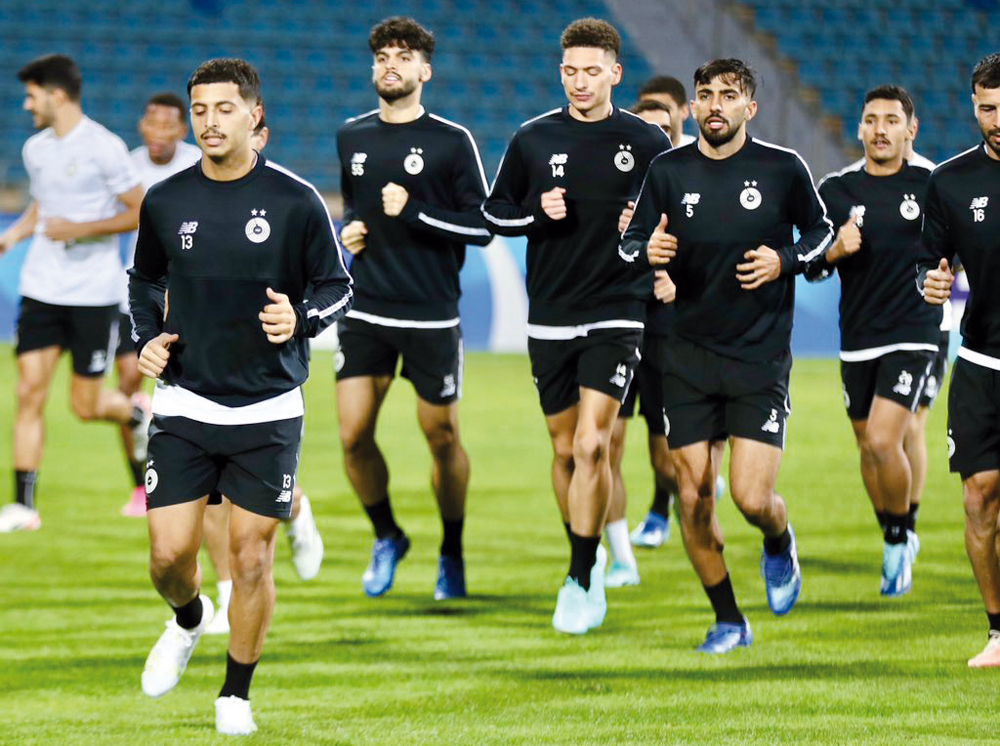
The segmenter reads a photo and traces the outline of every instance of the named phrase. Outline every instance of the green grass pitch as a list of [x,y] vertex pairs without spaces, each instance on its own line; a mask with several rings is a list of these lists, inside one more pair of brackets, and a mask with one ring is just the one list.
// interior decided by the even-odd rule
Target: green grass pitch
[[[793,416],[779,484],[798,536],[805,585],[797,608],[782,620],[769,614],[758,569],[760,539],[725,498],[719,508],[734,587],[756,634],[754,646],[717,659],[693,653],[713,618],[675,532],[663,549],[639,552],[642,586],[610,591],[605,626],[580,638],[561,637],[550,628],[555,597],[568,565],[568,548],[549,485],[550,450],[525,357],[473,354],[467,358],[461,425],[473,468],[465,542],[470,599],[436,604],[432,599],[440,530],[429,486],[429,458],[416,426],[412,388],[399,380],[387,400],[378,435],[389,462],[395,513],[414,541],[388,597],[370,601],[359,588],[371,541],[369,525],[345,481],[337,437],[331,356],[320,352],[307,391],[308,413],[300,482],[311,497],[327,550],[323,571],[313,583],[298,582],[282,536],[275,563],[279,602],[252,692],[260,744],[355,744],[968,743],[992,741],[996,672],[967,670],[965,661],[985,644],[985,615],[964,551],[960,482],[946,473],[943,400],[933,411],[929,428],[930,469],[919,529],[923,542],[911,595],[894,601],[878,596],[881,540],[862,488],[834,361],[800,360],[792,373]],[[113,427],[77,423],[69,413],[66,360],[50,396],[47,452],[40,476],[41,532],[0,536],[0,744],[206,744],[227,741],[214,733],[212,704],[224,677],[225,639],[205,636],[177,690],[156,702],[141,695],[138,675],[168,613],[147,577],[145,522],[117,515],[128,494],[125,466]],[[645,512],[651,488],[642,423],[630,429],[625,470],[631,525]],[[0,348],[0,444],[1,500],[9,499],[14,367],[10,348]],[[206,589],[214,596],[214,576],[206,569]]]

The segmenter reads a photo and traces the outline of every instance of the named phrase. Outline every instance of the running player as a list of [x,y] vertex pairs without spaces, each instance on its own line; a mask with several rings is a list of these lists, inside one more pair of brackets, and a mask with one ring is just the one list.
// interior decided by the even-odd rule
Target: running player
[[642,85],[639,91],[639,102],[654,101],[661,103],[666,107],[670,114],[672,129],[670,135],[674,148],[695,142],[696,138],[684,132],[684,124],[690,116],[690,107],[684,86],[678,79],[664,75],[652,77]]
[[851,166],[822,180],[818,189],[834,223],[841,226],[833,245],[812,260],[806,274],[812,279],[829,277],[835,268],[841,279],[840,325],[841,331],[841,372],[845,405],[861,455],[861,474],[884,536],[881,594],[899,597],[911,590],[912,564],[920,545],[915,532],[907,529],[911,518],[909,503],[915,471],[904,448],[938,348],[941,309],[929,307],[913,290],[913,268],[919,256],[919,237],[929,170],[908,162],[904,155],[914,133],[914,106],[910,96],[903,88],[888,85],[870,89],[865,96],[858,132],[866,152],[862,167]]
[[[351,305],[350,283],[326,208],[314,187],[254,151],[250,138],[262,114],[257,70],[243,60],[219,59],[203,63],[188,80],[192,125],[203,156],[200,163],[156,185],[143,201],[134,267],[130,272],[130,307],[142,374],[161,379],[155,390],[146,483],[151,547],[150,571],[155,587],[176,613],[146,659],[141,686],[148,696],[159,697],[176,686],[195,646],[212,617],[212,602],[200,593],[201,575],[197,559],[206,504],[212,492],[225,493],[232,503],[229,525],[229,552],[233,583],[226,679],[216,705],[216,728],[223,734],[246,734],[256,730],[247,696],[273,610],[274,588],[271,564],[278,521],[290,514],[304,408],[301,387],[308,373],[306,340],[338,319]],[[169,312],[165,315],[165,293],[169,293]]]
[[15,502],[0,509],[0,533],[40,528],[41,520],[35,504],[38,470],[43,455],[44,407],[61,352],[69,349],[72,359],[70,399],[73,412],[84,421],[111,421],[132,431],[132,460],[144,461],[149,414],[139,403],[120,392],[103,389],[103,377],[118,338],[117,328],[122,269],[118,241],[113,235],[135,229],[144,191],[122,140],[85,115],[80,104],[82,77],[74,60],[62,55],[50,55],[34,60],[17,73],[25,88],[25,106],[39,132],[26,142],[22,155],[30,181],[31,205],[0,238],[0,254],[24,238],[33,237],[20,277],[21,304],[17,325],[17,411],[14,427]]
[[[794,275],[803,270],[810,254],[824,251],[833,235],[807,166],[795,152],[748,137],[747,124],[757,113],[755,74],[741,60],[723,58],[705,64],[695,72],[694,114],[701,133],[697,143],[658,157],[651,166],[620,250],[623,259],[640,267],[667,265],[676,287],[674,337],[670,354],[664,356],[664,408],[680,492],[680,520],[685,546],[717,616],[699,650],[719,654],[753,642],[750,627],[737,605],[724,559],[721,529],[715,514],[715,478],[719,464],[712,456],[711,441],[728,436],[731,450],[729,490],[738,509],[764,536],[761,569],[771,610],[780,616],[792,610],[801,589],[801,575],[785,503],[775,490],[789,410],[788,394]],[[800,229],[801,241],[793,243],[792,226]]]
[[510,141],[483,212],[499,234],[528,236],[527,287],[529,302],[528,344],[533,373],[554,452],[551,481],[571,545],[570,569],[557,601],[552,625],[561,632],[581,634],[602,624],[607,610],[603,579],[607,553],[599,546],[613,486],[609,452],[612,429],[638,363],[650,277],[631,274],[617,260],[615,249],[619,236],[619,219],[629,200],[635,198],[651,158],[670,147],[662,130],[611,104],[612,88],[622,80],[621,39],[616,29],[605,21],[589,18],[572,22],[562,34],[561,81],[570,104],[525,122]]
[[432,484],[443,526],[435,599],[466,597],[462,539],[470,464],[459,437],[458,402],[462,394],[463,350],[458,309],[459,271],[464,261],[466,244],[487,245],[493,237],[478,209],[487,192],[485,176],[475,142],[468,129],[426,111],[420,103],[424,86],[431,78],[435,36],[411,18],[393,17],[375,25],[368,40],[373,57],[373,83],[379,98],[379,108],[347,121],[337,134],[345,211],[341,239],[352,256],[358,300],[338,329],[340,345],[336,366],[338,414],[347,475],[372,524],[375,536],[370,562],[362,577],[363,592],[375,598],[391,589],[397,565],[409,550],[410,540],[395,521],[389,497],[387,464],[373,436],[379,412],[402,356],[401,375],[413,383],[417,396],[417,417],[432,456]]
[[954,367],[949,391],[948,436],[950,470],[961,474],[964,496],[966,549],[986,607],[989,627],[986,648],[967,662],[970,667],[1000,667],[1000,565],[997,547],[1000,488],[1000,298],[996,291],[1000,276],[995,259],[1000,250],[1000,218],[997,211],[1000,200],[1000,54],[990,54],[977,64],[972,75],[972,103],[984,142],[939,165],[930,176],[922,234],[924,250],[918,283],[928,304],[943,304],[950,296],[955,260],[962,262],[971,289],[962,322],[963,341]]
[[[175,94],[167,92],[154,94],[147,101],[137,128],[144,143],[129,154],[145,191],[154,184],[192,165],[200,159],[201,151],[197,147],[184,141],[187,134],[187,108],[182,100]],[[138,369],[138,358],[131,336],[131,321],[128,315],[127,296],[127,275],[123,273],[123,297],[119,315],[118,342],[115,357],[119,391],[130,397],[140,394],[141,376]],[[144,484],[145,458],[135,459],[130,428],[122,427],[122,438],[134,483],[130,500],[122,507],[121,512],[124,516],[141,517],[146,514],[146,498]],[[136,233],[127,237],[125,268],[131,268],[135,249]]]

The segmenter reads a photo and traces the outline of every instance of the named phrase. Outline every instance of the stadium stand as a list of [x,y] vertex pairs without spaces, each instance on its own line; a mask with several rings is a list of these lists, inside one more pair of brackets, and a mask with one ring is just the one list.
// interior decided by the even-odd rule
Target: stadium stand
[[[58,0],[6,0],[0,18],[0,107],[6,112],[0,146],[0,186],[26,183],[19,148],[31,133],[29,117],[16,115],[24,95],[15,71],[30,59],[49,52],[69,53],[81,66],[84,76],[84,107],[88,114],[125,138],[131,148],[139,144],[135,127],[142,103],[154,91],[167,89],[182,93],[189,73],[206,57],[228,55],[246,57],[261,69],[272,136],[268,155],[329,191],[337,189],[339,178],[333,133],[344,118],[372,109],[376,100],[369,80],[370,57],[365,40],[372,25],[388,15],[411,14],[436,32],[439,49],[434,58],[435,78],[424,97],[429,108],[470,128],[479,142],[488,174],[495,172],[507,140],[521,121],[565,102],[557,82],[558,35],[569,20],[588,15],[609,17],[608,8],[598,0],[424,0],[417,2],[332,3],[298,0],[263,5],[243,0],[194,0],[187,2],[93,0],[78,7]],[[627,74],[615,98],[623,105],[631,105],[641,82],[652,73],[638,49],[626,39],[623,60]]]
[[968,80],[972,64],[1000,47],[997,3],[968,0],[909,0],[906,4],[884,0],[745,0],[744,5],[751,9],[757,30],[773,36],[778,52],[796,66],[801,83],[815,90],[821,108],[832,118],[828,123],[840,128],[846,143],[854,140],[864,89],[888,82],[904,85],[913,94],[921,122],[918,151],[937,162],[969,147],[979,138],[972,117],[956,117],[956,112],[970,110]]

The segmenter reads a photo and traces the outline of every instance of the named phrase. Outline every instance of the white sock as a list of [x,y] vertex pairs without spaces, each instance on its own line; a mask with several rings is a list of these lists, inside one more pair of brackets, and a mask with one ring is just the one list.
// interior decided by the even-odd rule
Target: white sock
[[628,523],[626,518],[606,524],[605,532],[612,555],[613,561],[628,565],[633,567],[637,566],[630,542]]
[[229,604],[231,596],[233,583],[232,579],[227,581],[218,581],[217,584],[218,604],[219,608],[227,608]]

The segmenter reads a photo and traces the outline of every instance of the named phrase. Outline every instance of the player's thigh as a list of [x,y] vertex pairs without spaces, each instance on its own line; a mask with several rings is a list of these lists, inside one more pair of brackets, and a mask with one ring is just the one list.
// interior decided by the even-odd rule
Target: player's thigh
[[669,449],[669,453],[683,501],[688,501],[701,497],[711,496],[714,492],[715,474],[718,465],[713,465],[711,443],[707,440]]
[[578,403],[553,414],[547,414],[545,418],[551,444],[556,458],[569,462],[573,456],[573,443],[577,426],[579,409]]
[[272,550],[279,520],[275,517],[260,514],[232,503],[229,514],[228,529],[230,560],[232,568],[235,572],[260,570],[262,566],[269,568],[273,560]]
[[340,435],[343,443],[347,444],[352,443],[362,436],[373,436],[378,415],[392,381],[390,374],[380,376],[358,376],[338,380],[336,384],[336,395]]
[[201,546],[207,496],[197,500],[161,506],[147,512],[147,519],[150,542],[150,552],[154,565],[168,566],[180,561],[194,557]]
[[933,366],[935,352],[920,350],[918,351],[901,351],[893,352],[878,358],[878,370],[874,396],[894,402],[912,412],[916,411],[928,377]]
[[844,406],[851,421],[866,421],[875,394],[878,368],[878,359],[859,361],[840,361],[840,368]]
[[105,307],[73,307],[71,315],[72,331],[69,347],[72,359],[73,372],[81,377],[102,378],[112,360],[118,341],[119,312],[116,305]]
[[73,412],[82,419],[91,419],[96,412],[100,396],[104,387],[102,376],[83,376],[75,372],[71,374],[70,391],[70,401]]
[[457,401],[446,404],[437,404],[431,403],[418,396],[417,401],[417,416],[420,427],[432,451],[436,453],[441,449],[448,449],[458,444],[460,440],[458,405]]
[[902,446],[907,430],[915,416],[908,408],[896,401],[877,396],[873,400],[868,417],[865,436],[867,443],[878,450],[896,445]]
[[576,407],[579,399],[579,384],[577,378],[578,361],[582,348],[581,339],[540,339],[528,337],[528,350],[532,374],[542,410],[547,419]]
[[432,405],[449,405],[461,399],[464,362],[464,350],[461,327],[455,326],[438,329],[408,329],[403,336],[401,347],[403,361],[401,376],[410,381],[420,399]]
[[734,502],[741,506],[745,503],[761,497],[768,497],[774,492],[782,456],[782,448],[773,444],[740,437],[733,437],[730,441],[731,446],[730,461],[730,489]]
[[303,417],[241,426],[219,435],[227,441],[219,446],[222,456],[218,489],[236,506],[255,514],[276,519],[287,519],[291,513],[295,476],[298,465]]
[[217,454],[213,450],[213,434],[218,426],[208,425],[181,417],[165,417],[154,415],[149,431],[150,435],[144,485],[147,497],[147,507],[150,514],[161,508],[198,501],[218,489],[220,470]]
[[[599,393],[615,401],[615,414],[625,398],[634,378],[641,354],[642,333],[640,329],[623,328],[619,329],[603,329],[591,331],[581,342],[581,350],[577,367],[577,382],[580,388]],[[595,413],[604,408],[594,404]]]
[[17,389],[18,398],[22,406],[35,407],[41,407],[47,396],[62,350],[57,345],[18,353],[17,358],[18,384]]
[[964,481],[975,474],[1000,469],[1000,372],[959,358],[954,365],[949,386],[948,411],[948,442],[950,471],[961,475]]

